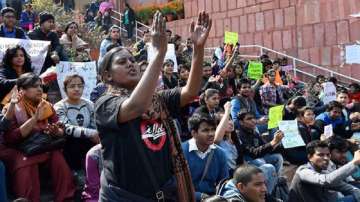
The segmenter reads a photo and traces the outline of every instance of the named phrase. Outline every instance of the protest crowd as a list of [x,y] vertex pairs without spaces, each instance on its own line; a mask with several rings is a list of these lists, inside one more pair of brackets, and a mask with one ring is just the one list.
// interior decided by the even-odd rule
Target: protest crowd
[[[111,21],[110,15],[112,7],[110,1],[95,1],[87,8],[84,20],[90,30],[97,28],[106,34],[99,47],[99,58],[91,58],[88,42],[78,33],[80,23],[73,21],[66,24],[61,32],[56,28],[56,17],[47,11],[35,12],[30,3],[25,4],[23,11],[1,4],[0,49],[1,64],[0,69],[0,201],[57,201],[109,202],[114,201],[170,201],[193,202],[197,201],[214,202],[230,201],[245,202],[351,202],[360,201],[360,89],[359,83],[345,84],[338,82],[336,78],[318,75],[315,80],[303,82],[293,75],[286,58],[272,58],[265,54],[253,60],[241,57],[238,43],[225,43],[216,49],[210,58],[204,57],[207,38],[212,27],[212,21],[207,12],[200,12],[196,21],[189,26],[189,38],[182,38],[166,28],[166,22],[160,11],[154,14],[153,23],[149,29],[144,30],[143,39],[136,42],[134,38],[135,13],[127,4],[123,22],[127,31],[123,37],[121,29]],[[72,12],[74,1],[63,1],[66,12]],[[50,199],[43,199],[44,190],[51,193]]]

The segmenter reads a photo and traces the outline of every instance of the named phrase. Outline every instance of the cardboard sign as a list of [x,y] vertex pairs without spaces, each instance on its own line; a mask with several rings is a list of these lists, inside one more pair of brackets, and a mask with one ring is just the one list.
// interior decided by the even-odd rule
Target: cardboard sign
[[305,143],[299,133],[297,120],[294,120],[290,121],[280,121],[279,124],[279,128],[284,134],[284,138],[282,139],[282,143],[285,149],[286,148],[292,148],[296,147],[305,146]]
[[[178,65],[175,52],[175,45],[173,44],[168,44],[167,51],[165,56],[164,61],[168,59],[171,59],[174,63],[174,72],[178,72]],[[154,53],[155,53],[154,49],[151,44],[152,43],[147,43],[147,48],[148,62],[150,62],[155,57]]]
[[323,86],[324,92],[324,96],[322,100],[324,104],[327,104],[332,101],[336,100],[336,89],[335,85],[331,82],[326,82],[322,84]]
[[279,122],[282,121],[284,105],[278,105],[280,106],[271,107],[269,110],[269,114],[268,129],[270,129],[278,127]]
[[333,128],[332,124],[330,124],[324,127],[324,135],[326,139],[331,138],[329,137],[333,136]]
[[255,62],[251,61],[248,66],[247,73],[248,78],[256,80],[261,79],[263,75],[263,64],[260,62]]
[[1,62],[3,58],[5,53],[8,48],[12,48],[18,45],[22,46],[24,48],[31,58],[32,67],[35,74],[39,75],[41,71],[43,64],[44,64],[50,42],[50,41],[31,40],[23,39],[6,38],[0,37],[0,60]]
[[96,86],[97,78],[96,68],[96,64],[94,60],[93,62],[60,62],[56,67],[57,79],[59,87],[61,92],[62,98],[66,98],[66,94],[64,91],[64,85],[63,83],[66,77],[67,76],[76,74],[81,76],[84,78],[85,84],[82,97],[88,99],[90,99],[90,95],[92,91]]
[[345,52],[346,52],[345,56],[345,60],[347,64],[360,64],[360,45],[354,44],[356,45],[347,45],[345,48]]
[[238,33],[234,32],[230,32],[226,31],[225,32],[224,40],[225,44],[231,44],[236,45],[237,42],[238,44]]

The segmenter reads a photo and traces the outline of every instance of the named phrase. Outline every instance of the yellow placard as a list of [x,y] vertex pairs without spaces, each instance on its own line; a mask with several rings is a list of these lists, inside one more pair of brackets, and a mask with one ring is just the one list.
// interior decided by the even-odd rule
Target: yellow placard
[[269,110],[269,114],[268,129],[270,129],[278,127],[280,121],[282,121],[284,105],[278,105],[280,106],[271,107]]
[[234,32],[231,32],[225,31],[225,39],[224,37],[225,44],[231,44],[236,45],[237,42],[238,44],[238,33]]
[[248,78],[257,80],[262,78],[263,74],[263,64],[260,62],[256,62],[250,61],[252,62],[249,62],[247,73]]

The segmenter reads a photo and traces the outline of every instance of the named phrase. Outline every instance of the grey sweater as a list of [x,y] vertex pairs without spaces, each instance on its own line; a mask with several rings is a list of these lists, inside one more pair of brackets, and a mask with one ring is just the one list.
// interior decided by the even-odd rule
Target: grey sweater
[[335,202],[338,197],[338,192],[340,192],[344,195],[353,195],[357,201],[360,201],[360,190],[353,186],[345,182],[345,179],[357,170],[357,167],[354,163],[350,162],[336,170],[330,165],[328,169],[323,171],[320,173],[314,170],[313,166],[310,163],[300,166],[297,170],[290,186],[289,201],[294,202]]

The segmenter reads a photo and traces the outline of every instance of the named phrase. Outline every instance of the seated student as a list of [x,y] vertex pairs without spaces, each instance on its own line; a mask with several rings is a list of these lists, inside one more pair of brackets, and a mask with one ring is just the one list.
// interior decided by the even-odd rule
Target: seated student
[[285,105],[284,109],[283,120],[294,120],[297,118],[298,110],[303,107],[306,106],[306,100],[304,97],[300,96],[296,96],[296,97],[289,99],[287,104]]
[[220,95],[218,90],[210,88],[200,95],[200,106],[196,109],[194,113],[197,113],[206,114],[213,118],[214,119],[216,118],[216,114],[219,110]]
[[239,113],[240,109],[245,109],[248,111],[253,113],[257,120],[257,124],[264,124],[268,123],[266,117],[260,115],[260,113],[259,113],[255,102],[251,96],[252,92],[251,86],[251,82],[248,78],[244,78],[242,79],[241,79],[239,84],[238,87],[238,95],[232,98],[231,103],[232,107],[231,108],[231,116],[236,128],[239,128],[239,123],[237,117],[238,112]]
[[215,193],[216,184],[229,176],[228,167],[226,163],[226,156],[223,150],[214,144],[214,139],[216,124],[214,119],[207,114],[193,114],[188,121],[189,129],[193,137],[193,138],[183,143],[182,148],[186,159],[189,165],[191,175],[195,190],[196,201],[199,201]]
[[[17,85],[23,96],[21,100],[16,105],[14,116],[9,129],[4,134],[4,141],[6,146],[14,148],[11,152],[12,158],[5,162],[6,166],[10,172],[13,190],[16,197],[23,197],[33,201],[40,201],[40,183],[38,166],[43,164],[47,165],[53,181],[55,197],[55,201],[65,201],[70,199],[74,196],[75,188],[70,170],[60,150],[55,150],[30,156],[25,156],[23,152],[18,147],[20,143],[23,143],[26,138],[39,133],[54,136],[63,136],[63,131],[58,121],[55,111],[49,103],[42,99],[42,88],[41,79],[36,75],[32,73],[26,73],[17,78]],[[8,110],[9,105],[4,106],[4,113]]]
[[[240,128],[238,132],[238,136],[244,146],[244,158],[248,163],[259,167],[264,165],[268,168],[267,173],[275,169],[277,173],[273,173],[273,176],[280,176],[282,170],[283,164],[283,157],[278,153],[274,153],[276,148],[280,144],[282,139],[284,135],[281,131],[276,131],[273,139],[269,143],[265,143],[256,130],[256,123],[254,115],[250,112],[245,111],[241,111],[238,116],[240,123]],[[275,178],[274,180],[268,180],[268,190],[270,193],[272,192],[276,182]]]
[[331,124],[333,128],[333,133],[346,139],[350,138],[353,134],[350,127],[348,122],[346,122],[345,118],[343,118],[342,114],[343,106],[342,104],[336,101],[332,101],[328,104],[326,112],[321,113],[320,115],[316,117],[315,125],[318,130],[319,130],[320,134],[324,134],[324,127]]
[[101,144],[97,144],[88,151],[86,155],[86,180],[83,193],[82,194],[82,199],[86,202],[97,202],[99,201],[100,181],[100,176],[103,166],[102,167],[103,164],[101,154]]
[[[305,144],[307,144],[312,141],[315,140],[319,140],[320,138],[320,134],[316,128],[314,127],[315,119],[315,115],[312,107],[304,107],[299,110],[297,115],[298,127],[299,134],[300,134]],[[304,164],[307,162],[307,158],[306,147],[304,146],[302,147],[298,147],[286,149],[284,153],[286,160],[293,164],[300,165]]]
[[177,79],[174,74],[174,63],[171,59],[167,59],[163,64],[162,80],[164,85],[164,88],[167,89],[172,89],[176,87],[177,87],[178,83]]
[[[290,186],[289,201],[294,202],[325,202],[348,201],[360,201],[360,190],[345,182],[345,179],[357,170],[357,166],[360,165],[360,151],[356,151],[353,160],[338,169],[335,170],[329,167],[330,159],[330,152],[327,142],[316,140],[309,143],[306,148],[309,162],[306,164],[299,167],[296,172]],[[339,197],[338,191],[342,193],[345,197]]]
[[227,157],[227,164],[230,170],[231,175],[236,168],[238,164],[239,165],[243,164],[243,156],[241,143],[239,141],[234,130],[234,126],[233,122],[230,118],[230,113],[231,103],[227,102],[224,106],[225,111],[221,118],[220,122],[216,128],[214,142],[220,147],[224,150]]
[[219,195],[225,198],[229,201],[254,202],[265,202],[276,201],[276,199],[272,198],[267,194],[267,190],[265,181],[266,179],[261,169],[252,165],[243,165],[238,167],[234,173],[233,178],[227,181],[218,191]]
[[92,102],[81,97],[83,93],[85,82],[81,76],[75,74],[67,76],[64,81],[64,90],[67,96],[53,106],[59,118],[59,121],[65,125],[64,132],[67,136],[67,140],[63,151],[65,158],[69,164],[70,168],[77,170],[82,169],[85,161],[85,156],[89,149],[95,144],[99,142],[98,133],[96,129],[94,115],[94,107]]

